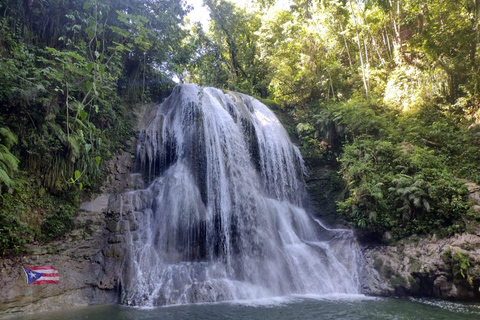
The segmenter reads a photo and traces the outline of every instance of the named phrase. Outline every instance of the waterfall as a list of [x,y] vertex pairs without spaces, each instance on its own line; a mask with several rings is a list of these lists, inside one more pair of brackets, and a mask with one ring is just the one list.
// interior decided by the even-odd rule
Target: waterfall
[[193,84],[178,85],[166,100],[147,114],[140,134],[137,155],[138,170],[149,184],[147,189],[122,193],[122,217],[129,222],[128,243],[129,247],[121,281],[123,304],[146,306],[260,298],[292,294],[358,293],[356,244],[350,230],[327,229],[320,221],[313,219],[305,209],[307,196],[303,177],[305,169],[300,153],[291,143],[286,132],[272,112],[258,100],[240,93],[225,93],[215,88],[202,88]]

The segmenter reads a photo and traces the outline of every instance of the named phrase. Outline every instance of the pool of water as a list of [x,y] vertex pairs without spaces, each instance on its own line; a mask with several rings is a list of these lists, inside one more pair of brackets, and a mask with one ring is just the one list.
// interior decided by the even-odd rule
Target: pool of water
[[294,296],[274,298],[262,300],[174,306],[143,309],[114,305],[91,306],[13,318],[15,320],[158,320],[184,320],[215,319],[251,320],[255,319],[270,320],[278,320],[287,319],[291,320],[328,319],[348,319],[357,320],[361,319],[410,320],[416,319],[429,320],[444,320],[480,319],[480,304],[469,304],[427,299],[405,298],[400,299],[390,298],[374,298],[361,295],[333,295],[329,296]]

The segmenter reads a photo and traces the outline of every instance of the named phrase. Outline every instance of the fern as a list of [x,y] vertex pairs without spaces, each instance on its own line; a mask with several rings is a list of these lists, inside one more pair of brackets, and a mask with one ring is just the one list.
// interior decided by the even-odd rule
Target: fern
[[10,187],[14,185],[14,181],[11,176],[15,172],[18,170],[18,166],[19,160],[11,153],[9,148],[13,145],[17,143],[18,139],[16,135],[10,131],[10,129],[5,127],[1,127],[0,130],[0,188],[2,183],[6,185],[6,186]]
[[10,147],[18,142],[18,139],[16,135],[12,132],[11,132],[9,128],[1,127],[0,128],[0,136],[4,139],[0,138],[0,142],[4,141],[3,144],[4,145],[8,148],[10,148]]
[[0,169],[0,183],[2,183],[8,186],[9,187],[13,185],[14,183],[14,182],[6,172],[1,168]]
[[13,172],[18,170],[18,166],[19,160],[12,154],[10,152],[5,146],[0,144],[0,168],[4,169],[4,170],[9,172]]

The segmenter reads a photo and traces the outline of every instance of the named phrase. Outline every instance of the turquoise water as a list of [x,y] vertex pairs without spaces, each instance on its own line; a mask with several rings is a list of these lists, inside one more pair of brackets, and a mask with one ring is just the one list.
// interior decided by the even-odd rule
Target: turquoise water
[[138,309],[115,305],[94,306],[40,314],[17,318],[13,320],[173,320],[193,320],[206,319],[251,320],[255,319],[268,320],[275,320],[290,319],[295,320],[324,319],[373,320],[377,319],[394,320],[412,320],[416,319],[429,320],[444,320],[480,319],[480,304],[466,304],[426,299],[416,299],[372,298],[359,295],[336,295],[332,296],[294,296],[251,301],[176,306],[147,309]]

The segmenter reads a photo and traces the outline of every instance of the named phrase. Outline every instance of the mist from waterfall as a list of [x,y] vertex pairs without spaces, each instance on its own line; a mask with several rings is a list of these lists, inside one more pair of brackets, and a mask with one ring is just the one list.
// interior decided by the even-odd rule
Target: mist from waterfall
[[148,188],[122,194],[122,215],[133,226],[128,233],[129,248],[121,281],[121,303],[140,306],[149,306],[261,298],[294,294],[358,293],[358,250],[351,231],[328,229],[306,211],[307,195],[303,178],[305,169],[299,150],[292,145],[286,132],[274,114],[262,103],[247,95],[187,84],[176,87],[170,97],[145,116],[137,150],[138,169],[148,183]]

